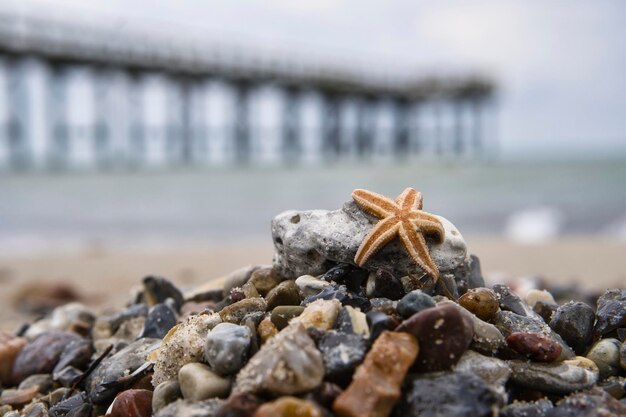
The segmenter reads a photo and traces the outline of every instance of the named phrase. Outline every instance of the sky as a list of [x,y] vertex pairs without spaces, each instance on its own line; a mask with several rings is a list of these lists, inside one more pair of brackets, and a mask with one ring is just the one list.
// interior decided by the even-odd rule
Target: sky
[[380,1],[372,0],[272,0],[258,1],[236,0],[223,1],[201,0],[156,1],[152,0],[3,0],[0,9],[64,19],[80,19],[124,31],[139,28],[143,31],[229,43],[287,54],[310,55],[322,59],[385,72],[449,72],[480,71],[492,76],[499,82],[498,105],[494,121],[504,154],[626,155],[626,25],[622,24],[626,11],[626,2],[602,0],[595,1],[487,0]]

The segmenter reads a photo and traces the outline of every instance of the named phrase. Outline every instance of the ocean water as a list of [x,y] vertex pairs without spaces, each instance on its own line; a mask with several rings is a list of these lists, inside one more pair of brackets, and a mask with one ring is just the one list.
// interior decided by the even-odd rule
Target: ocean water
[[325,166],[228,168],[141,172],[81,172],[54,174],[1,174],[0,179],[0,252],[8,253],[78,247],[93,243],[118,246],[174,246],[234,242],[244,239],[270,239],[270,219],[285,209],[336,209],[349,199],[353,188],[365,188],[394,197],[409,185],[423,192],[425,210],[445,216],[456,224],[464,235],[499,235],[516,240],[533,242],[570,234],[594,234],[626,239],[626,161],[512,162],[449,161],[441,162],[415,160],[404,163],[338,163]]

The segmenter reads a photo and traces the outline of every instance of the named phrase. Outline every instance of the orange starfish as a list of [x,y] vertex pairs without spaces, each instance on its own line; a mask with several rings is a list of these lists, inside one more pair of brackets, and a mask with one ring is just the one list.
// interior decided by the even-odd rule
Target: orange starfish
[[353,191],[352,196],[356,204],[363,210],[381,219],[371,230],[358,249],[354,260],[357,265],[361,266],[366,263],[368,259],[393,239],[398,237],[411,258],[424,272],[436,281],[439,275],[438,268],[430,256],[423,234],[433,234],[439,243],[443,241],[445,232],[442,223],[433,215],[422,211],[422,195],[413,188],[407,188],[397,197],[395,201],[381,195],[366,190],[358,189]]

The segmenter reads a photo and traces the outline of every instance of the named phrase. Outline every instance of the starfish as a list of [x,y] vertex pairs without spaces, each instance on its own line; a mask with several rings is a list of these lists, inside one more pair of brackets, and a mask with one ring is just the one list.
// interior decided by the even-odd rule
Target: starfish
[[358,249],[354,261],[358,266],[362,266],[378,251],[392,240],[398,237],[411,258],[420,268],[436,282],[439,276],[438,268],[430,256],[424,234],[434,235],[439,243],[443,241],[445,232],[442,224],[435,216],[422,210],[422,195],[413,188],[406,188],[394,201],[376,193],[361,189],[354,190],[352,196],[356,204],[364,211],[380,219],[365,238]]

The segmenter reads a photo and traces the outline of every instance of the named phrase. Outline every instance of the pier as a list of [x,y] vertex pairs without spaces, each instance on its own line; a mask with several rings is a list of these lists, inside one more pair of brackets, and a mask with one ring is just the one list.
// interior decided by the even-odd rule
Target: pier
[[[371,158],[382,155],[400,160],[412,155],[479,157],[494,147],[493,138],[487,138],[484,119],[493,107],[496,84],[484,75],[383,74],[364,69],[231,48],[182,38],[170,39],[153,35],[113,31],[52,20],[0,15],[0,100],[5,111],[0,116],[0,169],[17,170],[42,169],[177,166],[226,164],[285,163]],[[258,110],[268,95],[276,105],[272,125],[266,125]],[[211,106],[217,93],[221,104]]]

